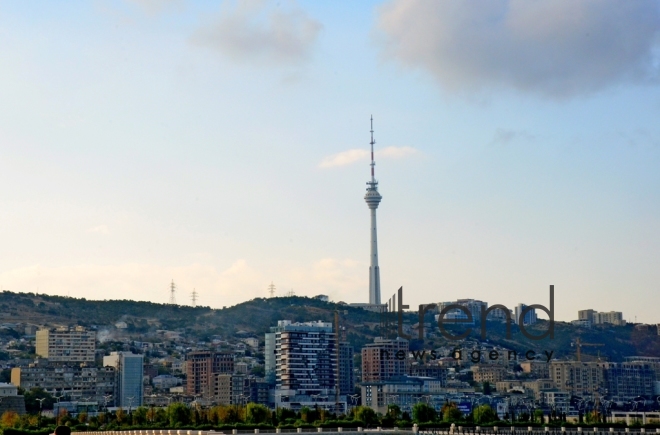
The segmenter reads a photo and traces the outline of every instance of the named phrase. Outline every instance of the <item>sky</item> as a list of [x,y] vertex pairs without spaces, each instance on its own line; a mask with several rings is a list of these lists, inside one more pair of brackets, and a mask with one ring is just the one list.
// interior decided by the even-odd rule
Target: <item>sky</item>
[[367,1],[259,1],[109,0],[54,2],[0,1],[0,287],[5,290],[97,299],[128,299],[167,303],[170,281],[175,280],[178,304],[190,304],[193,288],[200,304],[218,308],[267,295],[272,281],[279,295],[328,295],[333,301],[366,302],[368,298],[369,212],[363,198],[369,176],[370,116],[374,116],[376,175],[383,198],[378,210],[378,237],[383,300],[403,286],[404,302],[412,306],[469,297],[512,307],[519,303],[548,305],[548,285],[555,285],[555,319],[576,320],[578,310],[621,311],[628,321],[660,323],[660,85],[660,1],[499,0],[464,2],[409,0]]

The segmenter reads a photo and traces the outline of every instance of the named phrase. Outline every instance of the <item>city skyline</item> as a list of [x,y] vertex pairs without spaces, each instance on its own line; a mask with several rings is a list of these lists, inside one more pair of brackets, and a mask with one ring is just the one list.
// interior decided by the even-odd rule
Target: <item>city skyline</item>
[[161,2],[117,0],[72,6],[0,1],[1,70],[0,171],[4,212],[0,215],[0,283],[2,289],[95,299],[125,298],[167,303],[171,279],[178,284],[177,302],[188,305],[194,288],[200,304],[217,308],[268,295],[268,284],[275,282],[278,297],[292,290],[299,296],[326,294],[334,301],[366,303],[369,286],[368,220],[360,197],[369,160],[368,117],[374,115],[378,140],[375,157],[387,200],[379,209],[381,291],[386,297],[403,285],[409,305],[470,298],[512,306],[546,302],[547,285],[556,285],[556,320],[575,320],[576,310],[621,311],[627,321],[659,322],[652,302],[658,293],[660,224],[658,48],[660,15],[658,2],[548,2],[494,1],[486,9],[469,4],[375,1],[358,4],[306,2]]

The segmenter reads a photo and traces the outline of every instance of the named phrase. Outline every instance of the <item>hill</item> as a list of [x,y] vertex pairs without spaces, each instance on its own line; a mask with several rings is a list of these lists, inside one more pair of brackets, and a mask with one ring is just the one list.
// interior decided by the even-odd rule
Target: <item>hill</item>
[[[44,326],[68,326],[77,325],[96,328],[100,335],[115,332],[114,323],[124,321],[128,327],[121,332],[135,340],[146,341],[161,330],[176,331],[191,342],[210,341],[213,336],[231,339],[243,336],[254,336],[259,338],[280,320],[304,321],[321,320],[333,322],[335,310],[340,312],[340,322],[346,337],[357,349],[377,336],[383,335],[380,315],[343,304],[337,304],[314,298],[296,297],[257,298],[231,307],[216,309],[123,300],[109,300],[99,301],[47,295],[4,291],[0,295],[0,322],[6,325],[16,323]],[[660,356],[660,339],[655,328],[637,328],[633,325],[621,326],[599,325],[589,329],[562,322],[555,322],[555,339],[536,341],[528,339],[513,325],[511,337],[507,338],[505,324],[490,321],[487,326],[487,342],[492,345],[499,345],[520,351],[533,350],[537,352],[552,351],[554,357],[570,358],[576,351],[570,344],[579,337],[583,343],[602,343],[602,347],[583,347],[583,361],[593,357],[599,352],[601,358],[620,362],[624,357],[633,355]],[[437,325],[433,326],[433,316],[429,313],[425,319],[426,327],[432,334],[425,342],[414,340],[410,345],[414,348],[460,347],[461,343],[450,342],[439,335]],[[533,334],[539,334],[547,329],[547,322],[541,321],[528,330]],[[414,325],[418,320],[417,312],[404,315],[405,324]],[[20,336],[16,332],[4,327],[2,334],[14,337]],[[479,330],[477,326],[468,339],[472,341],[479,339]],[[406,327],[411,334],[416,335],[416,330]]]

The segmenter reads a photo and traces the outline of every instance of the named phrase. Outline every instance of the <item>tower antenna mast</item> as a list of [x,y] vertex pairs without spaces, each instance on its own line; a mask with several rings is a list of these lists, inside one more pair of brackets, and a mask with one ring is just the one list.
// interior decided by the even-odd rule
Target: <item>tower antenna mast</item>
[[371,143],[370,141],[371,149],[371,164],[370,162],[371,170],[371,181],[372,185],[375,185],[376,181],[375,180],[375,169],[374,148],[375,142],[373,134],[374,133],[373,126],[373,117],[372,115],[370,119],[371,125],[371,130],[370,128],[371,138]]

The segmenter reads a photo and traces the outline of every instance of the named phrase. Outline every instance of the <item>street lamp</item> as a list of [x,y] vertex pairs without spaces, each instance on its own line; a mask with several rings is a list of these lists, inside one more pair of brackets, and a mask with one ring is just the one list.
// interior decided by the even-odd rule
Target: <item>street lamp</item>
[[38,427],[40,427],[41,414],[42,414],[43,401],[47,399],[45,398],[36,398],[37,401],[39,401],[40,405],[39,417],[38,422]]
[[108,409],[108,403],[111,398],[112,400],[113,395],[104,395],[104,403],[106,411],[107,413]]

